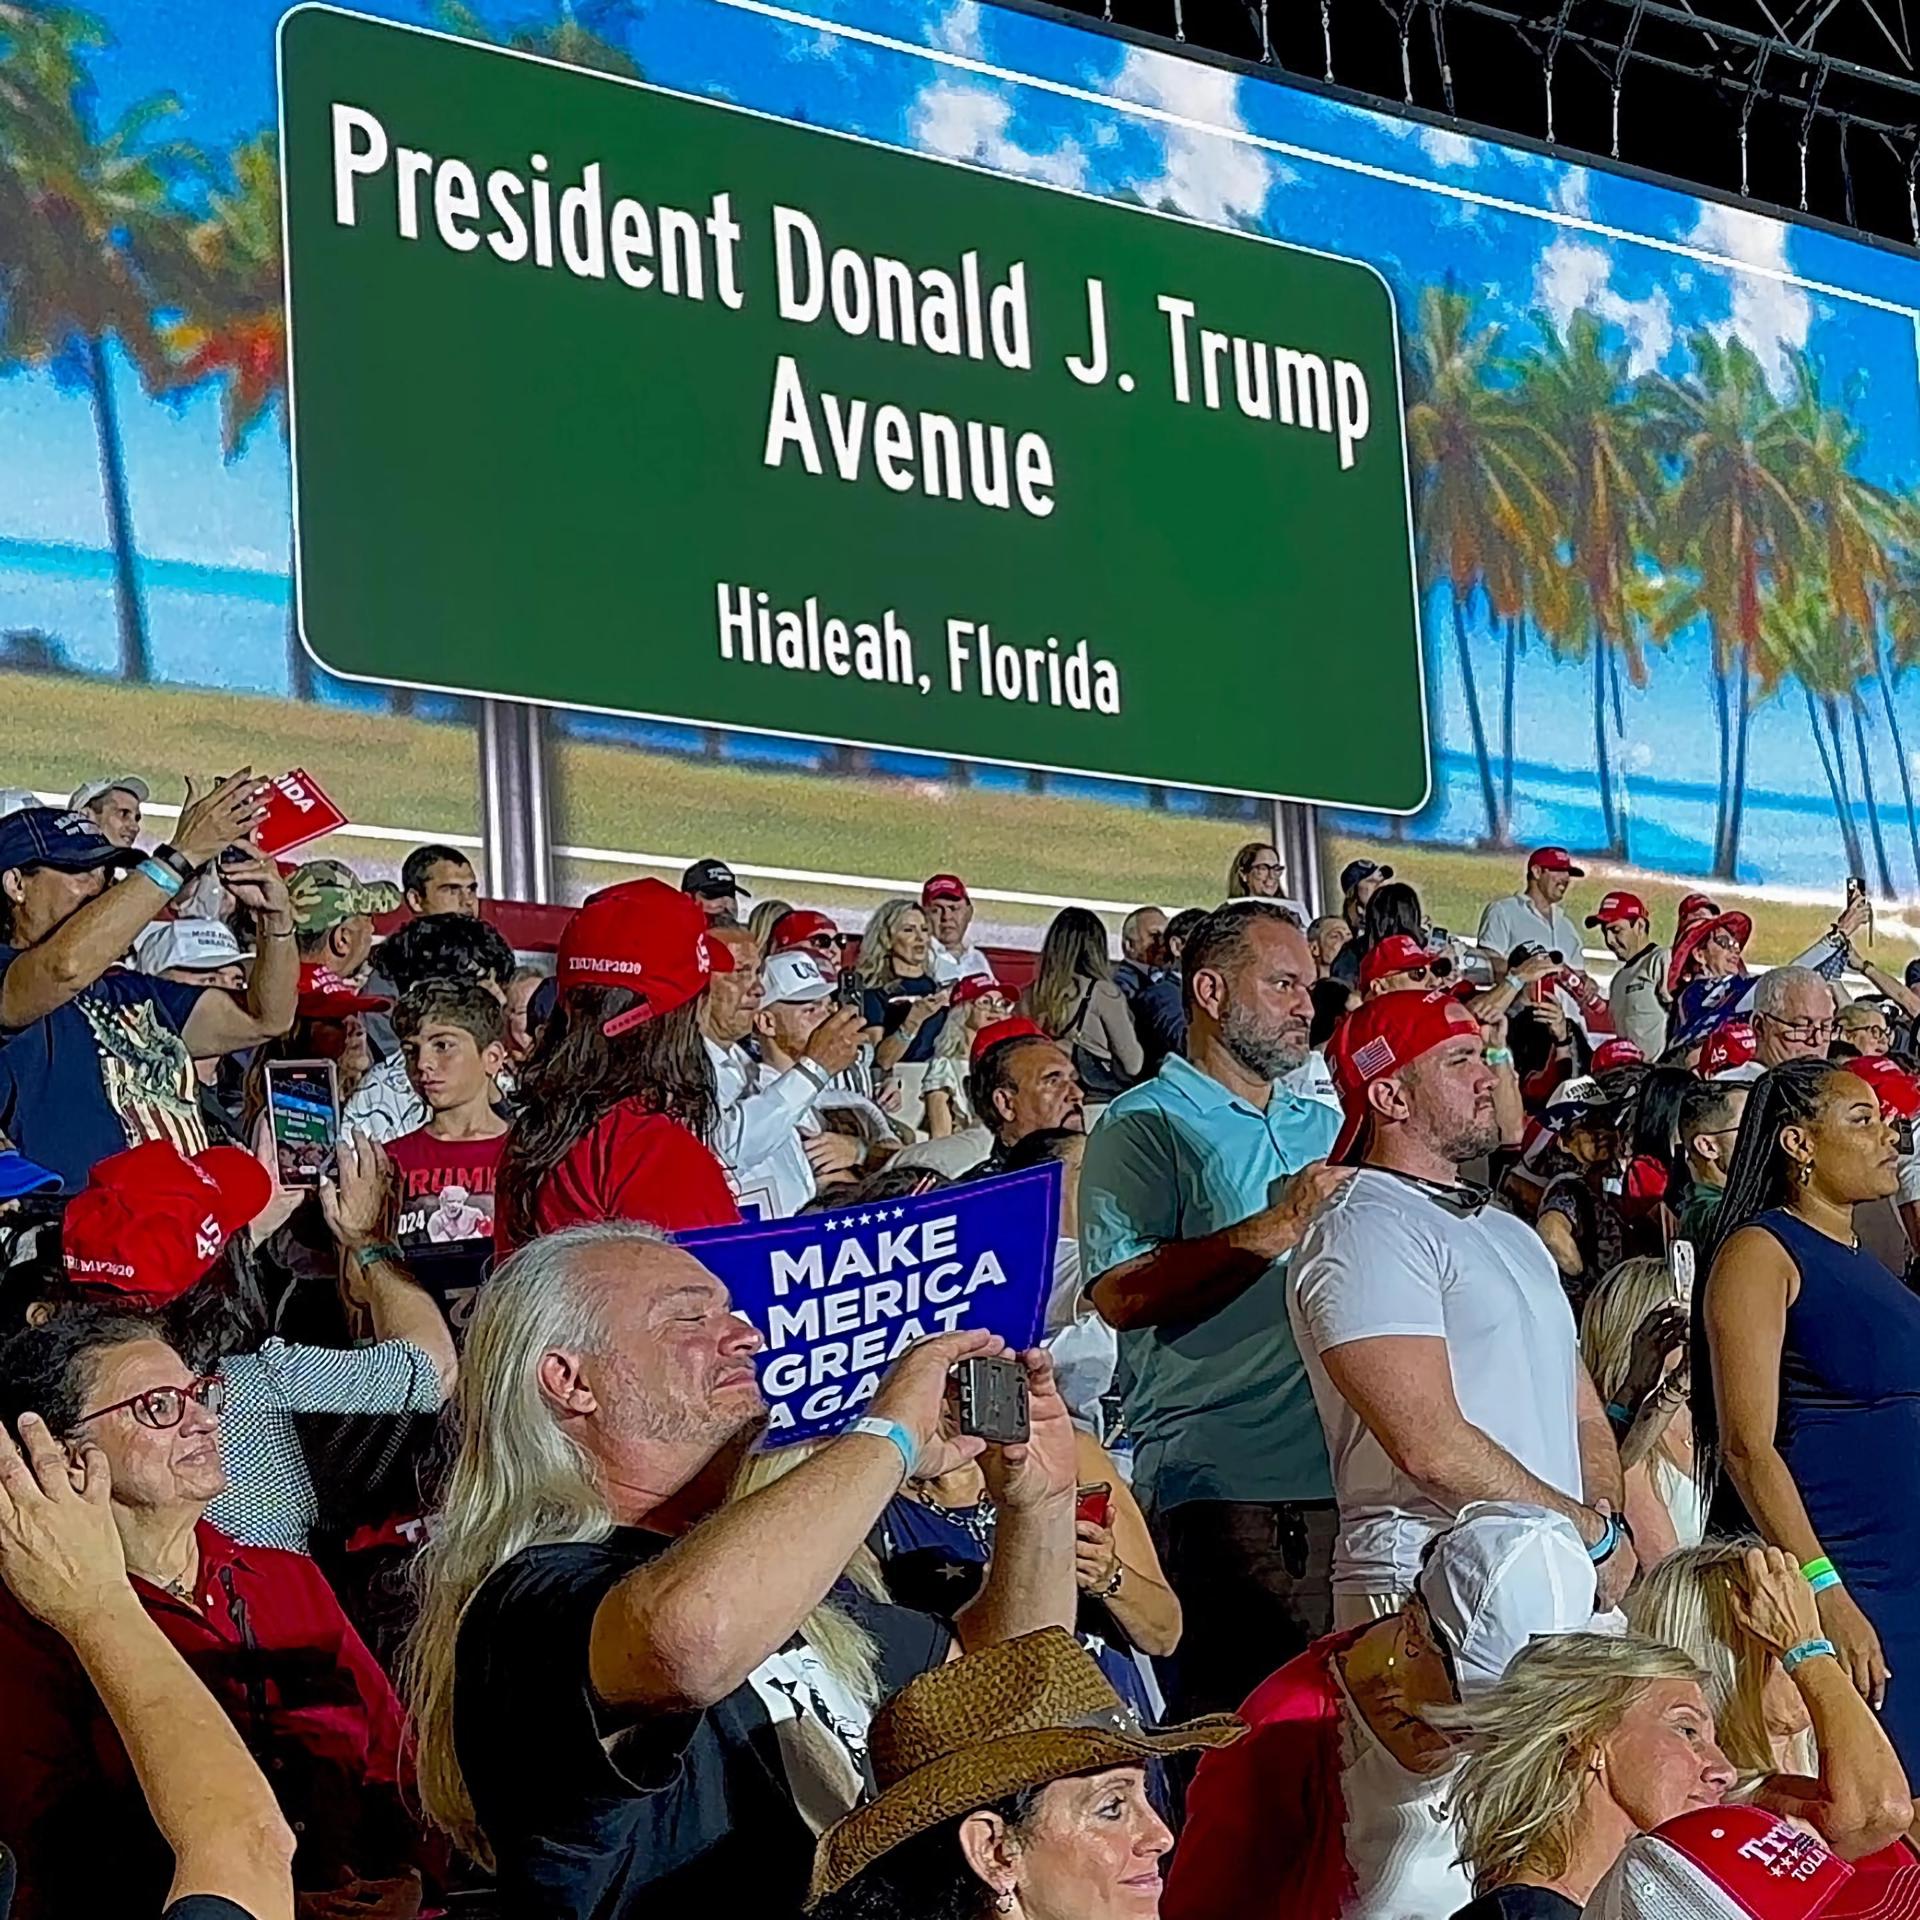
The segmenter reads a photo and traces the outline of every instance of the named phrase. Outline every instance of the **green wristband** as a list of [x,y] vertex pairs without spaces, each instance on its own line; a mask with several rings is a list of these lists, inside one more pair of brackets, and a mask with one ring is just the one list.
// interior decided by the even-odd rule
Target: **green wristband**
[[404,1252],[398,1245],[391,1243],[380,1243],[356,1249],[352,1255],[360,1271],[364,1272],[376,1265],[385,1263],[404,1266],[405,1262]]

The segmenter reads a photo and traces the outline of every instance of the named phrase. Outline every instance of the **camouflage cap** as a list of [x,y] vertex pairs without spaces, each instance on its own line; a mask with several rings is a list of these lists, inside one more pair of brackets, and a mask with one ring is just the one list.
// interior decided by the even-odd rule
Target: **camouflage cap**
[[360,915],[375,916],[393,911],[403,903],[399,887],[387,882],[363,881],[339,860],[319,859],[300,866],[289,878],[287,884],[296,932],[303,934],[322,933]]

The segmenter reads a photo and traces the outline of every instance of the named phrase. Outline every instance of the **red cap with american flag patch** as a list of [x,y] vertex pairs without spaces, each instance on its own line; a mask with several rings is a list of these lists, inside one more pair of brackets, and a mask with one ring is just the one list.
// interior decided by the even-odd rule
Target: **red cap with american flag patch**
[[1358,1160],[1368,1117],[1367,1086],[1400,1070],[1429,1051],[1463,1035],[1480,1038],[1480,1028],[1472,1014],[1453,993],[1444,991],[1407,991],[1389,993],[1367,1002],[1344,1018],[1328,1046],[1329,1063],[1346,1119],[1329,1157],[1336,1164]]

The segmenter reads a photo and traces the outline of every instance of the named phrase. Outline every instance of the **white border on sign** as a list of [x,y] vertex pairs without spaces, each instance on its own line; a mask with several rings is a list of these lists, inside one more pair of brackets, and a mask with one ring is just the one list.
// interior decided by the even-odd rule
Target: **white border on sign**
[[[1370,261],[1198,220],[944,156],[673,89],[423,27],[366,15],[325,0],[303,0],[280,17],[275,34],[276,124],[283,169],[280,215],[288,373],[287,398],[293,528],[294,619],[302,648],[321,669],[346,681],[674,724],[709,726],[799,740],[1089,778],[1138,783],[1411,817],[1424,809],[1433,793],[1433,742],[1427,690],[1424,629],[1405,430],[1404,373],[1400,362],[1398,300],[1385,274]],[[656,94],[917,160],[1288,251],[1359,267],[1377,279],[1386,295],[1394,342],[1395,424],[1400,449],[1425,781],[1420,801],[1406,808],[1363,807],[1358,801],[1209,784],[1157,773],[1001,758],[989,754],[752,727],[700,715],[672,714],[500,693],[381,675],[343,673],[320,656],[305,634],[291,256],[287,228],[285,90],[282,66],[286,26],[303,13],[329,14],[400,33],[437,40],[480,53],[535,64],[594,81]],[[769,6],[744,4],[742,9],[820,27],[992,76],[1001,70],[968,59]],[[1003,75],[1105,106],[1130,105],[1056,83],[1011,74]],[[1204,131],[1223,131],[1147,107],[1139,112]]]

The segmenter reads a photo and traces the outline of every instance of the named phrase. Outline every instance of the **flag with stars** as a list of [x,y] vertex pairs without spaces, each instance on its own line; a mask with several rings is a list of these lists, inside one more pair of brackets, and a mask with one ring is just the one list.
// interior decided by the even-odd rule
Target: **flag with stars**
[[895,1200],[681,1235],[680,1240],[729,1288],[735,1309],[759,1329],[765,1342],[757,1363],[770,1414],[768,1444],[788,1444],[834,1433],[862,1414],[890,1363],[913,1342],[945,1332],[981,1327],[1023,1350],[1039,1340],[1052,1274],[1061,1198],[1061,1168],[1051,1165]]

